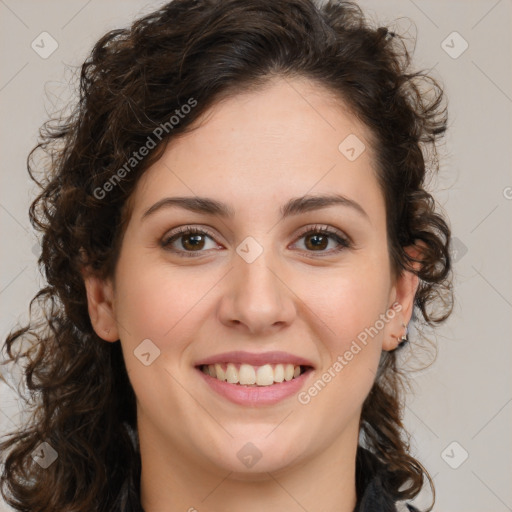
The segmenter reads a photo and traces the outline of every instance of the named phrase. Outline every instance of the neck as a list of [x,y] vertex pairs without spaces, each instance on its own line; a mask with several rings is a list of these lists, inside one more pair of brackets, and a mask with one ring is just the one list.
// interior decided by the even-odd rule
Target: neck
[[255,473],[238,473],[212,466],[208,462],[196,459],[182,447],[170,447],[167,451],[160,448],[167,445],[163,440],[157,440],[154,434],[141,426],[139,428],[139,440],[142,466],[141,479],[141,503],[145,512],[222,512],[228,510],[242,510],[246,512],[277,512],[286,511],[309,512],[322,511],[353,512],[356,502],[355,466],[358,432],[350,428],[350,435],[341,436],[335,446],[328,446],[323,452],[304,460],[299,464],[291,464],[275,471]]

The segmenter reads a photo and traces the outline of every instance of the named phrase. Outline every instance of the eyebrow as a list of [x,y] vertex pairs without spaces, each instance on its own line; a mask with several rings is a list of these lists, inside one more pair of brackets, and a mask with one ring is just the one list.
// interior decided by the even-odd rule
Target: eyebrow
[[[339,194],[333,194],[329,195],[312,195],[293,198],[288,201],[280,208],[281,220],[285,218],[337,205],[351,208],[369,221],[369,216],[360,204],[351,199]],[[157,211],[163,208],[178,207],[197,213],[218,216],[224,218],[234,218],[235,212],[229,205],[208,197],[188,196],[183,197],[169,197],[161,199],[144,212],[141,219],[143,220]]]

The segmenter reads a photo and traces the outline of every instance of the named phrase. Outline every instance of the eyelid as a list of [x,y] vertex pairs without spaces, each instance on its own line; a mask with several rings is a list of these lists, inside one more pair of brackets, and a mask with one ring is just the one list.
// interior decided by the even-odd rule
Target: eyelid
[[329,225],[316,224],[312,225],[306,226],[299,231],[297,238],[301,237],[308,233],[313,232],[325,232],[330,235],[336,235],[345,240],[347,243],[352,244],[352,239],[346,234],[342,231]]
[[[216,242],[217,235],[212,232],[209,228],[201,225],[183,225],[185,226],[180,226],[172,230],[164,235],[159,243],[165,248],[173,238],[179,239],[180,235],[189,234],[201,234],[206,235],[218,244],[217,240]],[[206,252],[204,251],[196,251],[199,252]],[[194,252],[192,251],[185,251],[188,252]]]
[[[317,233],[324,234],[330,237],[339,245],[339,248],[331,251],[318,251],[318,256],[314,255],[316,251],[304,251],[308,256],[315,257],[322,257],[322,255],[331,255],[339,253],[344,249],[348,249],[353,247],[353,242],[351,238],[343,232],[338,229],[328,225],[315,224],[303,227],[295,237],[291,245],[295,245],[301,238],[310,233]],[[180,235],[193,234],[207,235],[213,241],[218,244],[215,234],[206,227],[201,225],[185,225],[174,229],[168,234],[166,233],[159,243],[164,249],[177,254],[191,256],[197,254],[198,256],[207,251],[189,251],[166,249],[173,238],[179,239]]]

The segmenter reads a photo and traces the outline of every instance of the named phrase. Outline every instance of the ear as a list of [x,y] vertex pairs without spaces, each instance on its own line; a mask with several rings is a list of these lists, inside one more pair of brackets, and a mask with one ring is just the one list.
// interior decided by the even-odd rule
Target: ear
[[[383,350],[390,351],[396,349],[402,336],[405,335],[407,327],[411,318],[414,305],[414,300],[419,283],[419,279],[417,275],[411,271],[404,270],[400,275],[396,277],[396,281],[392,287],[390,295],[390,301],[388,311],[393,309],[395,313],[387,324],[383,342]],[[417,245],[412,245],[404,248],[405,252],[410,256],[417,260],[421,259],[421,250],[422,242]],[[422,264],[418,262],[411,262],[412,267],[418,271]]]
[[87,294],[88,310],[92,325],[97,335],[106,341],[113,342],[119,340],[119,334],[115,317],[113,285],[111,280],[104,280],[86,271],[82,271]]

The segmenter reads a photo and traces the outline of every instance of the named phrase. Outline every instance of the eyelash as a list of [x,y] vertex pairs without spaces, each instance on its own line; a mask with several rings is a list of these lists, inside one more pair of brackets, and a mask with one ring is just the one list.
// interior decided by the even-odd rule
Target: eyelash
[[[206,235],[214,241],[215,237],[211,232],[204,228],[200,229],[195,227],[187,226],[182,226],[161,241],[161,245],[164,249],[184,257],[198,257],[203,251],[187,251],[170,249],[166,248],[173,242],[186,235]],[[306,228],[298,236],[297,241],[309,234],[320,234],[329,237],[337,242],[342,247],[329,251],[319,251],[321,256],[313,256],[308,254],[309,257],[322,257],[322,254],[331,255],[352,247],[352,243],[348,237],[343,236],[337,231],[327,226],[314,225],[316,226]],[[317,251],[305,251],[309,253],[314,253]]]

